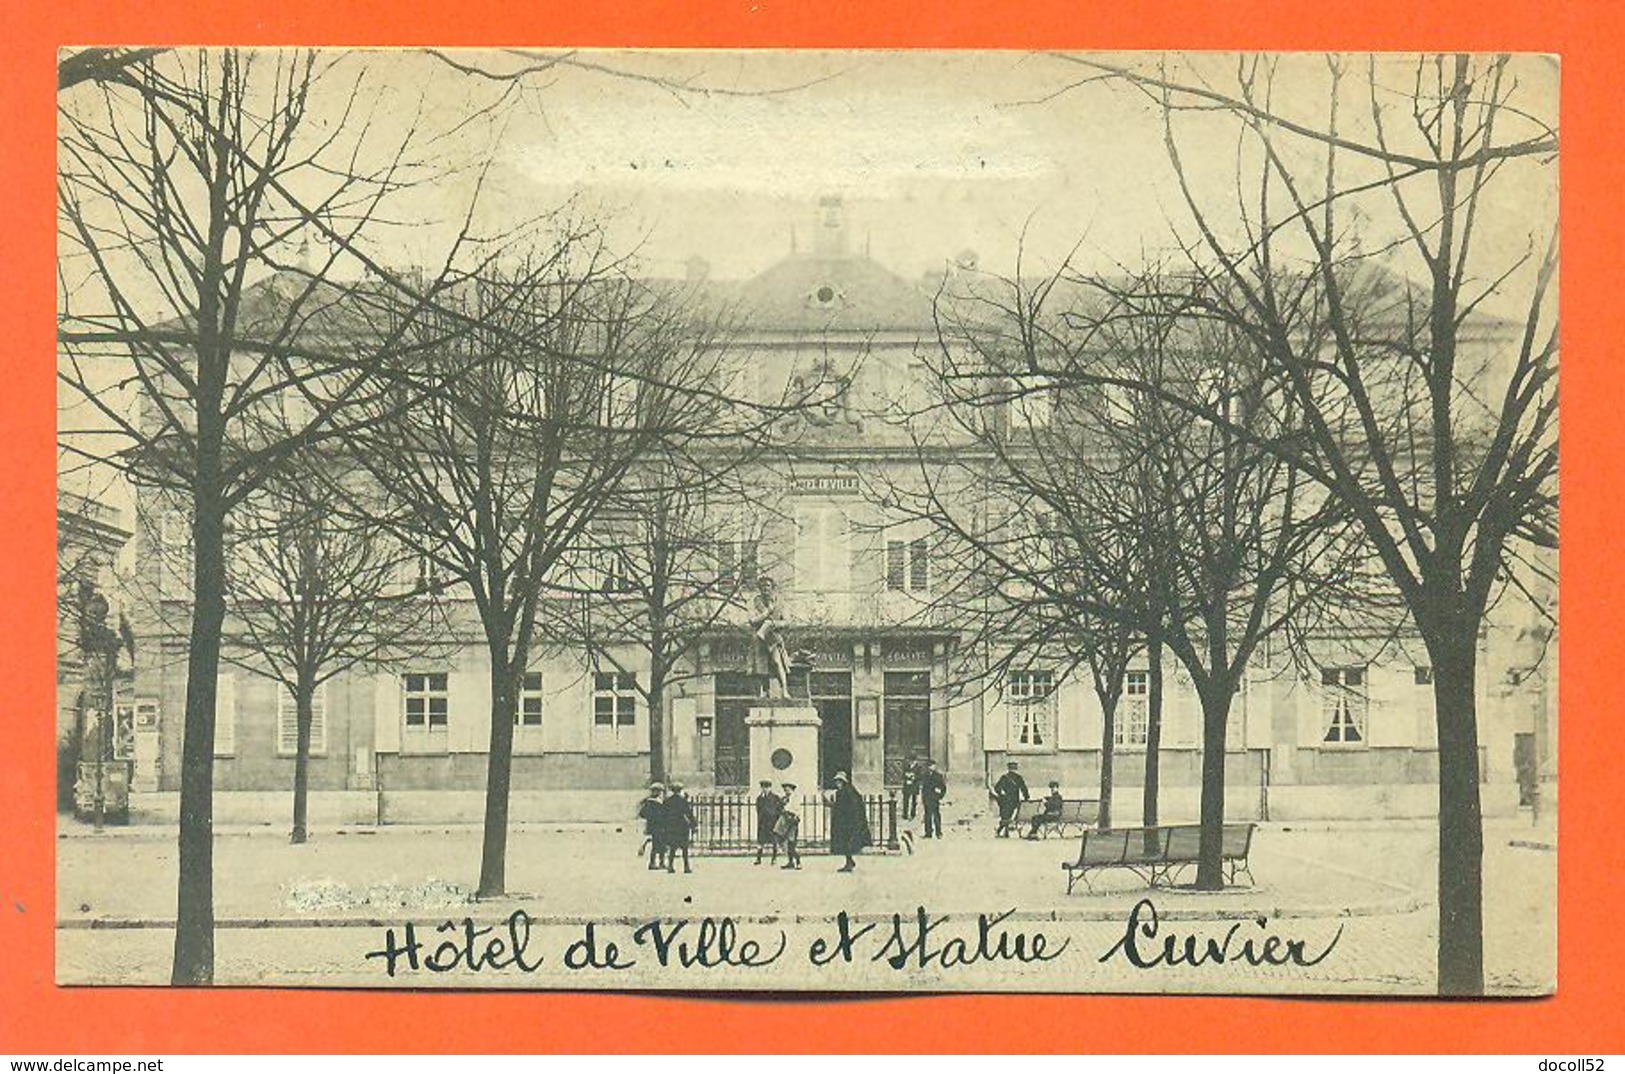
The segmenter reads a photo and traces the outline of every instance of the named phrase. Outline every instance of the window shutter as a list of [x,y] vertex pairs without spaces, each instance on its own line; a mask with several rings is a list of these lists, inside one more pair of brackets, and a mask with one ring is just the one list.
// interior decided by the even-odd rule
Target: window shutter
[[834,506],[829,509],[826,525],[826,539],[830,545],[830,557],[826,567],[829,588],[845,593],[852,591],[853,544],[851,523],[843,508]]
[[728,539],[717,542],[719,565],[719,577],[725,585],[731,585],[738,576],[737,569],[737,556],[738,548],[732,539]]
[[1324,703],[1320,689],[1313,684],[1294,680],[1289,694],[1297,714],[1298,736],[1298,745],[1303,748],[1318,748],[1324,745],[1325,726],[1323,709]]
[[582,753],[587,751],[592,718],[592,697],[591,674],[578,663],[561,661],[545,665],[543,672],[544,687],[547,691],[544,703],[545,716],[542,727],[543,750],[547,752]]
[[994,687],[983,695],[983,748],[987,751],[1005,751],[1008,746],[1008,733],[1009,707]]
[[160,544],[157,553],[163,585],[163,595],[190,600],[193,580],[189,566],[190,556],[186,553],[191,547],[192,537],[189,517],[185,512],[167,509],[160,517]]
[[905,559],[906,543],[899,540],[891,540],[887,542],[886,581],[886,589],[891,590],[901,590],[905,588]]
[[1437,748],[1437,730],[1434,687],[1430,681],[1424,685],[1414,685],[1414,672],[1412,673],[1411,706],[1415,716],[1415,745],[1421,748],[1432,749]]
[[378,753],[398,753],[400,749],[400,735],[403,716],[402,707],[402,687],[399,675],[389,672],[379,672],[373,676],[373,715],[374,751]]
[[1164,695],[1164,718],[1165,722],[1162,744],[1169,748],[1194,748],[1201,745],[1202,723],[1200,700],[1188,674],[1180,669],[1167,677]]
[[1059,750],[1088,749],[1092,744],[1098,746],[1103,718],[1098,701],[1091,686],[1075,678],[1068,678],[1056,689],[1057,714],[1056,745]]
[[1273,744],[1273,699],[1278,683],[1272,679],[1260,677],[1251,679],[1248,684],[1246,709],[1245,746],[1249,749],[1267,749]]
[[929,583],[929,571],[928,542],[923,538],[917,538],[910,543],[910,588],[919,591],[927,590]]
[[1231,699],[1226,722],[1225,747],[1227,751],[1238,751],[1245,748],[1245,736],[1252,717],[1250,683],[1243,674]]
[[1369,696],[1367,723],[1369,744],[1374,747],[1411,747],[1416,745],[1416,717],[1414,704],[1418,690],[1414,683],[1414,671],[1408,664],[1401,666],[1372,664],[1367,677]]
[[795,570],[795,588],[803,592],[810,592],[823,588],[824,574],[824,515],[820,510],[804,507],[796,511]]
[[447,735],[448,753],[475,753],[489,751],[491,707],[491,688],[488,661],[481,659],[470,660],[465,652],[465,657],[454,665],[448,677],[448,720]]
[[236,692],[236,673],[224,672],[217,675],[216,693],[214,754],[218,757],[235,755],[236,750],[235,740],[237,699]]
[[[297,706],[293,692],[284,685],[278,688],[277,753],[283,756],[295,756],[297,752]],[[309,751],[312,756],[326,754],[326,702],[327,682],[316,686],[312,699],[312,718]]]

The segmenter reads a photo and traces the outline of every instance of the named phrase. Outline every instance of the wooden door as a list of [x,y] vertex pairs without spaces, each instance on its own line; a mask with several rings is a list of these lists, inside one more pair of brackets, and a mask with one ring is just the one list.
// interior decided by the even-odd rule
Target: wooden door
[[907,765],[930,757],[931,723],[929,672],[887,672],[884,676],[883,721],[884,779],[886,786],[900,786]]

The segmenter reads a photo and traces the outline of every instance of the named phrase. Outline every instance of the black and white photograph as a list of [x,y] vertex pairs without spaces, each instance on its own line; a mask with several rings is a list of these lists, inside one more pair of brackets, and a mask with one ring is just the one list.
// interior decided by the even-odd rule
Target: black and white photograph
[[1531,997],[1557,990],[1558,59],[1535,54],[188,48],[66,47],[57,56],[57,984],[782,993],[968,992]]

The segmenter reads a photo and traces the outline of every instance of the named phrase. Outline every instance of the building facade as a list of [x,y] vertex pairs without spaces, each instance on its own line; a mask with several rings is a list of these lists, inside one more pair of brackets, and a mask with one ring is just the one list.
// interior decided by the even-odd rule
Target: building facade
[[[960,802],[979,806],[987,776],[1018,760],[1033,786],[1057,778],[1073,797],[1098,793],[1104,714],[1086,675],[1032,665],[995,684],[968,679],[963,626],[932,597],[946,581],[930,529],[886,506],[936,458],[961,449],[950,422],[931,422],[928,365],[939,340],[933,302],[936,280],[907,280],[858,251],[840,199],[822,201],[811,243],[746,282],[695,281],[740,313],[749,393],[766,400],[792,394],[798,376],[842,387],[795,417],[781,451],[757,465],[752,489],[714,521],[720,566],[751,586],[768,577],[776,590],[775,624],[812,667],[796,679],[822,717],[820,780],[846,770],[865,792],[898,786],[908,764],[930,757],[948,774]],[[1268,650],[1258,655],[1232,710],[1227,766],[1228,810],[1237,818],[1426,816],[1436,808],[1437,762],[1430,671],[1420,646],[1387,636],[1324,641],[1309,671]],[[309,770],[313,821],[476,820],[482,807],[490,732],[490,667],[477,632],[455,615],[444,654],[338,676],[318,691]],[[515,718],[511,813],[517,820],[624,820],[650,771],[650,721],[644,694],[649,654],[634,644],[606,655],[558,641],[543,645],[526,677]],[[695,787],[743,788],[748,781],[748,711],[764,687],[750,608],[718,616],[665,690],[662,749],[669,774]],[[1527,767],[1554,757],[1555,691],[1540,625],[1519,612],[1484,636],[1479,710],[1486,812],[1509,812],[1527,797]],[[157,598],[141,632],[133,705],[146,714],[152,761],[137,767],[134,789],[156,815],[174,810],[185,686],[186,578],[159,554],[185,527],[149,503],[152,524],[137,528],[139,574]],[[222,665],[217,716],[216,814],[224,823],[273,819],[293,784],[294,716],[292,701],[272,680]],[[1200,777],[1200,708],[1189,679],[1168,657],[1159,775],[1164,820],[1195,818]],[[1145,759],[1149,673],[1142,661],[1129,669],[1114,729],[1117,815],[1136,814]]]

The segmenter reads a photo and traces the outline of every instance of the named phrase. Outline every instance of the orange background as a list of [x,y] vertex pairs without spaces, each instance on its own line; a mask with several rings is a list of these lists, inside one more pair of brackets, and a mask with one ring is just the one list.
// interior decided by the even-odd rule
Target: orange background
[[[13,0],[0,6],[0,210],[5,213],[0,409],[0,729],[0,1052],[72,1053],[534,1051],[1310,1051],[1625,1052],[1625,1020],[1614,998],[1625,974],[1625,917],[1610,899],[1622,859],[1619,678],[1625,659],[1610,612],[1620,605],[1619,569],[1607,536],[1619,517],[1620,405],[1625,378],[1613,275],[1621,262],[1623,4],[1570,0],[1362,0],[1352,3],[1050,0],[810,3],[805,0],[668,0],[664,3],[274,0],[167,5],[61,0]],[[54,848],[54,379],[54,59],[59,44],[357,44],[531,45],[1496,50],[1563,54],[1563,625],[1559,996],[1549,1001],[1465,1003],[967,996],[850,1000],[663,998],[651,995],[350,993],[252,990],[60,989],[53,986]]]

